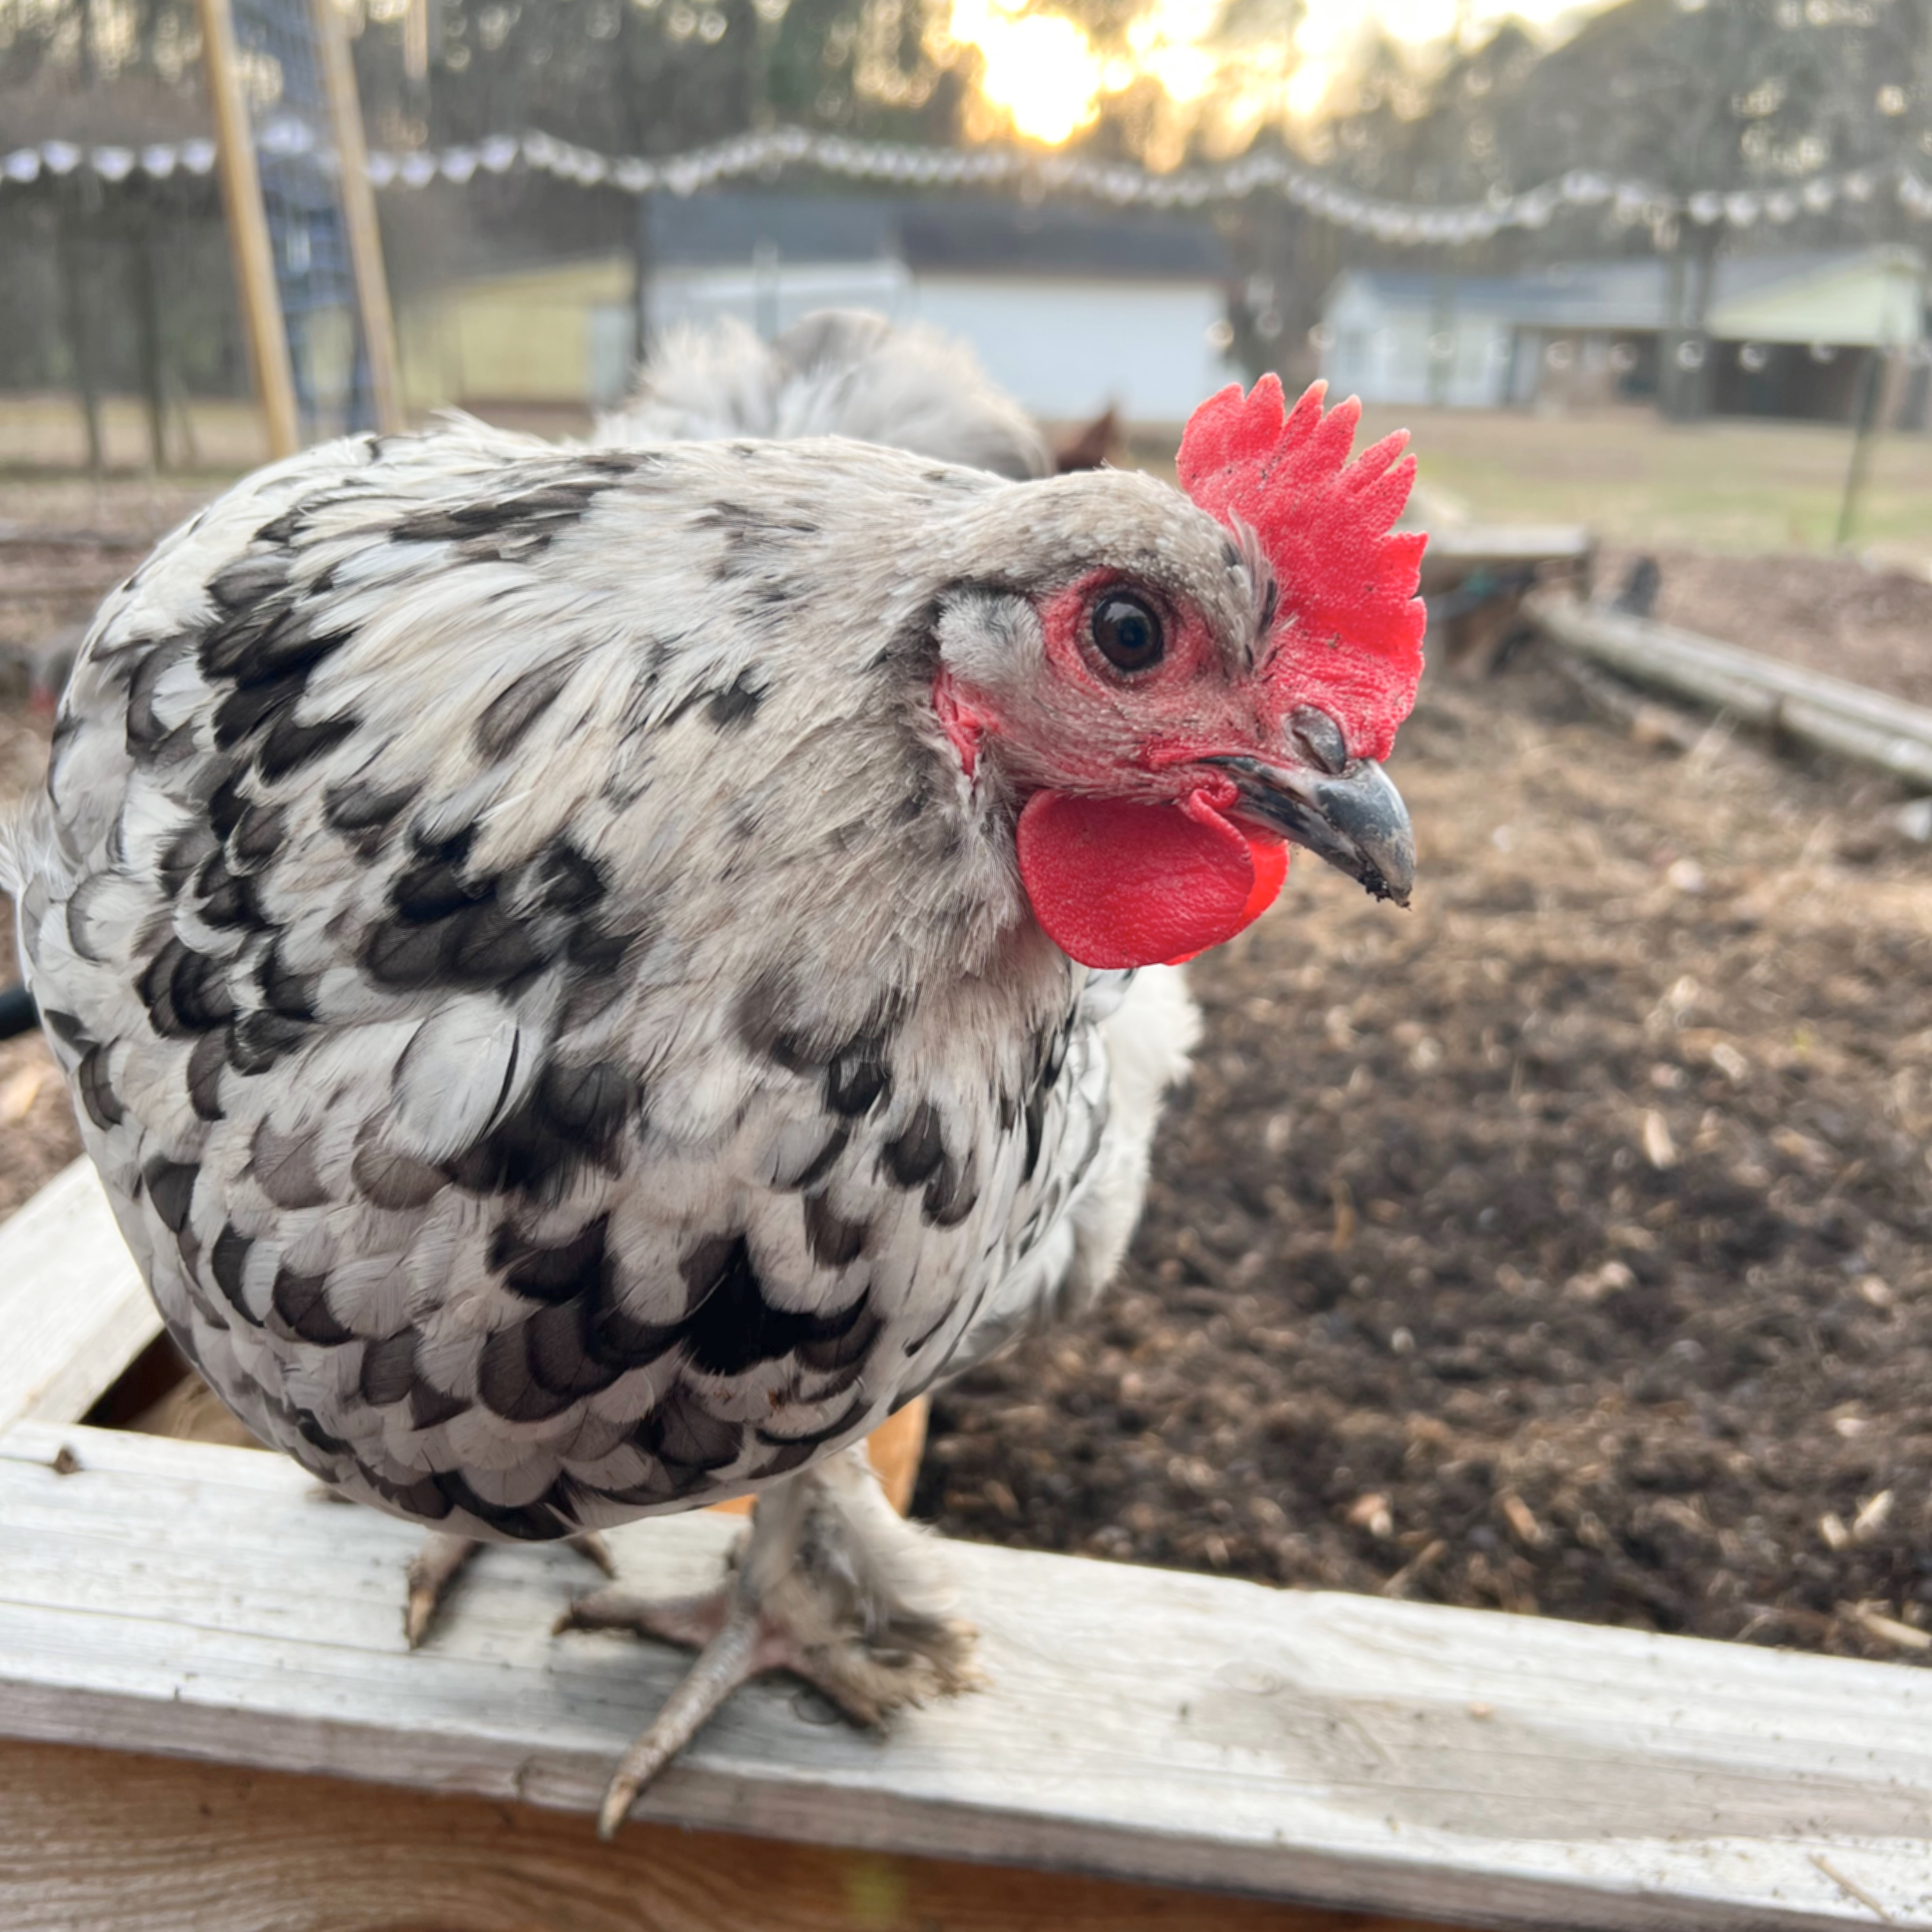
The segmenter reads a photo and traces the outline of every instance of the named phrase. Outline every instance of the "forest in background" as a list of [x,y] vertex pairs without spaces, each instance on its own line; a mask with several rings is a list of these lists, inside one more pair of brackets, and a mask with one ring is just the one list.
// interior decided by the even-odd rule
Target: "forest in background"
[[[1696,278],[1721,248],[1821,247],[1924,238],[1891,188],[1901,165],[1932,173],[1932,0],[1624,0],[1554,42],[1509,23],[1480,42],[1418,53],[1385,41],[1367,45],[1333,110],[1317,122],[1233,130],[1216,118],[1216,89],[1184,106],[1144,72],[1108,94],[1076,151],[1162,166],[1226,155],[1231,143],[1290,148],[1360,190],[1436,206],[1522,190],[1581,166],[1645,182],[1670,196],[1799,184],[1826,173],[1864,171],[1870,190],[1755,229],[1639,219],[1612,203],[1561,211],[1547,226],[1463,245],[1394,248],[1261,194],[1214,211],[1245,278],[1230,313],[1244,361],[1297,373],[1324,291],[1342,268],[1395,262],[1444,274],[1493,273],[1552,260],[1666,252]],[[348,15],[371,142],[400,150],[537,128],[607,152],[658,155],[778,123],[945,147],[995,135],[972,48],[948,37],[951,0],[356,0]],[[202,176],[105,184],[85,170],[0,189],[0,389],[70,388],[84,354],[98,387],[154,394],[240,394],[246,386],[214,182]],[[206,132],[193,0],[0,0],[0,151],[41,139],[137,142]],[[387,259],[398,295],[512,262],[638,246],[633,198],[519,172],[383,196]],[[1224,0],[1200,46],[1221,74],[1277,58],[1299,18],[1296,0]],[[1150,0],[1058,0],[1054,8],[1125,67]],[[266,62],[251,77],[264,97],[277,85]]]

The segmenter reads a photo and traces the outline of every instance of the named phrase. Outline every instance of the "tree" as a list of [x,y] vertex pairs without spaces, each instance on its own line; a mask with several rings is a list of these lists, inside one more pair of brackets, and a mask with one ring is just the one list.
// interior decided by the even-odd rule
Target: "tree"
[[[1516,193],[1581,168],[1646,184],[1688,210],[1669,220],[1610,203],[1564,217],[1541,236],[1502,237],[1485,250],[1492,262],[1553,251],[1665,250],[1672,267],[1660,401],[1673,416],[1696,416],[1708,407],[1712,364],[1704,321],[1718,254],[1766,230],[1814,244],[1900,235],[1906,218],[1888,188],[1899,165],[1932,152],[1932,0],[1627,0],[1547,52],[1506,28],[1483,48],[1455,56],[1426,80],[1391,54],[1370,66],[1355,108],[1330,131],[1337,167],[1374,192],[1430,202],[1474,199],[1489,189]],[[1863,195],[1800,192],[1828,170],[1863,176]]]

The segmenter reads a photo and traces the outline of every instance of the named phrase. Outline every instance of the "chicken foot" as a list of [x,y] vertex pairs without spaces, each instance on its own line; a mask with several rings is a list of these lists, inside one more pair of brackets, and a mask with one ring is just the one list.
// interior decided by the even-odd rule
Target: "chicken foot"
[[[405,1633],[409,1648],[416,1649],[424,1641],[451,1586],[484,1544],[475,1540],[439,1531],[428,1532],[409,1564],[406,1576]],[[615,1561],[602,1537],[591,1531],[569,1538],[568,1546],[584,1556],[608,1576],[616,1576]]]
[[786,1670],[816,1688],[856,1724],[876,1726],[898,1706],[973,1688],[981,1679],[971,1660],[976,1633],[949,1613],[955,1594],[928,1534],[893,1512],[861,1447],[777,1484],[760,1498],[731,1574],[717,1588],[697,1596],[651,1601],[618,1588],[602,1589],[578,1601],[556,1626],[561,1630],[619,1628],[699,1650],[698,1659],[653,1722],[629,1749],[612,1780],[599,1814],[599,1836],[610,1838],[644,1790],[742,1682],[773,1670]]

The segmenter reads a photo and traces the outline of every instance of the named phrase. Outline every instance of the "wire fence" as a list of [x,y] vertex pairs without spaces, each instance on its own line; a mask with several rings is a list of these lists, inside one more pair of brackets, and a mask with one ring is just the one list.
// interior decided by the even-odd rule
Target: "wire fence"
[[262,198],[299,409],[310,436],[374,427],[376,422],[367,350],[359,326],[341,196],[340,166],[328,139],[330,112],[313,10],[306,0],[232,0],[237,49],[260,98],[271,98],[273,107],[256,115],[256,142]]

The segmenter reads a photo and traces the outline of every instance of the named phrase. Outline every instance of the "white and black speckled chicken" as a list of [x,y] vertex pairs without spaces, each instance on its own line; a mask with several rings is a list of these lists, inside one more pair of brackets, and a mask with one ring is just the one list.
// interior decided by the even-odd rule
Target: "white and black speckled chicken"
[[117,1216],[176,1341],[250,1428],[344,1493],[460,1538],[548,1538],[756,1491],[752,1540],[734,1576],[702,1603],[603,1598],[586,1615],[706,1648],[612,1787],[605,1827],[732,1684],[755,1669],[791,1667],[862,1719],[969,1679],[970,1632],[950,1616],[929,1544],[890,1513],[855,1444],[908,1399],[1105,1283],[1138,1214],[1154,1122],[1194,1022],[1170,963],[1232,936],[1270,901],[1294,842],[1400,899],[1412,872],[1406,817],[1380,767],[1420,672],[1419,537],[1389,533],[1411,481],[1396,437],[1348,463],[1354,413],[1262,383],[1205,404],[1187,430],[1178,490],[1132,473],[1023,481],[851,440],[683,441],[563,449],[470,424],[324,446],[251,476],[166,541],[100,611],[62,706],[47,789],[4,851],[30,979]]

